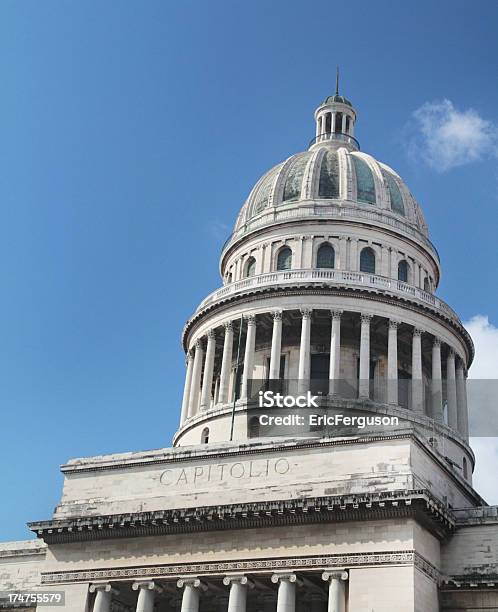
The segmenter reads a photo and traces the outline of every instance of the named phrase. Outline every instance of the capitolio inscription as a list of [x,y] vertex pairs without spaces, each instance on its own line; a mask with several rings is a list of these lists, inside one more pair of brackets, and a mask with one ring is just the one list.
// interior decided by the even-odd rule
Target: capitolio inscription
[[287,474],[292,469],[287,459],[283,458],[267,459],[232,462],[192,466],[181,468],[167,469],[161,473],[160,482],[166,486],[187,486],[220,482],[254,479],[260,480]]

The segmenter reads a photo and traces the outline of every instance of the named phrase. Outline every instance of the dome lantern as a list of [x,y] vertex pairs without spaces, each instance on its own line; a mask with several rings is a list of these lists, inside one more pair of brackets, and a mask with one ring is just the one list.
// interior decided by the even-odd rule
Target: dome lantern
[[340,146],[345,146],[351,150],[359,150],[359,143],[354,137],[354,128],[356,120],[356,112],[351,102],[343,96],[339,94],[339,71],[337,68],[336,81],[336,90],[334,95],[327,97],[315,111],[316,132],[315,137],[311,143],[310,148],[317,144],[327,142],[333,145]]

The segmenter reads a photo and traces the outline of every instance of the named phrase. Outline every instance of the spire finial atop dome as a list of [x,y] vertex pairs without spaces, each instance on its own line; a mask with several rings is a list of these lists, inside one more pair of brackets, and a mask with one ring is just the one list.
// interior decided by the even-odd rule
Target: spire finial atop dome
[[339,94],[339,68],[337,65],[336,70],[336,90],[335,95],[338,96]]

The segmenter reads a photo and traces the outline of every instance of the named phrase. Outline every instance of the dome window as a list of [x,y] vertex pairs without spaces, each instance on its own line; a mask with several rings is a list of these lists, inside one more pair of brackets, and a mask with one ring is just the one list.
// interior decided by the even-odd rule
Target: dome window
[[299,157],[293,162],[291,166],[285,182],[283,197],[283,202],[285,202],[299,199],[301,195],[301,191],[304,172],[309,155],[306,154]]
[[408,264],[406,260],[403,260],[398,263],[398,280],[407,283],[408,281],[408,272],[409,268]]
[[245,273],[244,275],[246,278],[251,277],[255,275],[256,267],[256,261],[254,257],[250,257],[247,261],[245,267]]
[[277,270],[290,270],[292,266],[292,250],[288,247],[283,247],[278,254],[277,261]]
[[335,268],[335,252],[333,247],[330,244],[326,243],[320,246],[317,253],[317,268]]
[[357,192],[357,200],[361,202],[372,204],[376,204],[376,196],[374,178],[371,170],[367,163],[362,159],[359,158],[355,155],[352,156],[354,164],[356,176]]
[[321,163],[319,183],[319,198],[339,198],[339,166],[337,153],[333,151],[327,151],[323,158]]
[[431,291],[431,287],[429,279],[426,276],[424,279],[424,290],[425,292],[429,292]]
[[404,216],[405,214],[404,204],[398,184],[390,174],[386,174],[387,183],[390,196],[391,206],[391,211],[395,212]]
[[201,444],[208,444],[209,440],[209,427],[208,429],[207,427],[202,430],[201,439]]
[[366,247],[361,251],[360,258],[360,271],[363,272],[375,274],[376,266],[376,261],[375,254],[372,248]]

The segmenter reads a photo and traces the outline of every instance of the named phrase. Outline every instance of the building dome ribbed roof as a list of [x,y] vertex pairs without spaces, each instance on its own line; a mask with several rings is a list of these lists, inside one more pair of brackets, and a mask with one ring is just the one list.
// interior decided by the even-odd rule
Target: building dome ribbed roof
[[293,155],[264,174],[251,191],[238,217],[235,227],[236,232],[250,222],[257,222],[259,217],[266,217],[273,208],[278,214],[288,209],[290,217],[299,216],[300,210],[304,215],[312,208],[318,216],[322,208],[325,215],[332,205],[338,215],[344,209],[356,208],[363,215],[381,213],[383,217],[401,222],[427,237],[428,231],[422,210],[399,175],[387,165],[360,151],[351,151],[349,147],[314,144],[310,150]]
[[322,102],[322,106],[323,105],[334,103],[339,103],[344,104],[348,106],[353,107],[352,103],[347,99],[345,97],[338,94],[333,94],[335,95],[329,96]]

